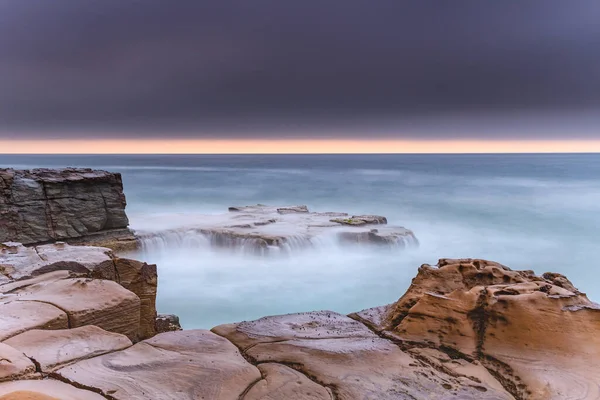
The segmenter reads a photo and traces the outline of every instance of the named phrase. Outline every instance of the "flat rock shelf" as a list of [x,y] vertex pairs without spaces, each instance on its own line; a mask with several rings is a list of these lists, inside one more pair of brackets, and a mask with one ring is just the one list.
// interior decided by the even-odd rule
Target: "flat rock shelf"
[[[280,207],[257,204],[252,206],[230,207],[226,214],[194,216],[192,223],[189,215],[182,215],[180,220],[173,221],[177,228],[158,230],[151,228],[134,229],[141,248],[167,247],[169,245],[189,243],[191,238],[201,238],[206,245],[219,248],[240,249],[245,252],[257,254],[265,254],[286,252],[313,247],[333,241],[337,244],[352,246],[378,246],[393,249],[399,249],[418,246],[418,240],[412,231],[403,227],[388,225],[386,217],[374,215],[353,215],[337,212],[311,212],[306,205]],[[146,225],[153,227],[157,225],[151,219],[145,220]]]
[[330,241],[351,246],[376,246],[397,249],[417,246],[418,242],[412,231],[401,226],[388,225],[386,217],[375,215],[353,215],[337,212],[310,212],[306,206],[274,206],[258,205],[229,208],[229,213],[217,215],[189,215],[173,216],[170,228],[156,229],[165,222],[153,223],[153,216],[147,216],[140,222],[144,225],[131,230],[125,210],[127,204],[120,173],[84,168],[42,169],[27,170],[0,169],[0,242],[18,242],[27,245],[38,245],[60,241],[78,245],[91,245],[110,248],[121,253],[142,248],[169,247],[175,244],[200,242],[210,247],[233,249],[252,254],[267,255],[312,247]]

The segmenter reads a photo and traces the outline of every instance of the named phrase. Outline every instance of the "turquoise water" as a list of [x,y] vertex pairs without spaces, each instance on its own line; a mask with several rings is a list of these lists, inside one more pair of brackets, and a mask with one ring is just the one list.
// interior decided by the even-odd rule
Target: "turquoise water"
[[128,204],[127,209],[133,228],[152,217],[157,229],[173,220],[175,215],[225,212],[228,206],[261,203],[277,205],[306,204],[313,211],[343,211],[356,214],[381,214],[387,216],[390,223],[412,229],[422,244],[418,249],[401,252],[384,252],[380,250],[348,250],[331,243],[309,251],[298,251],[288,257],[258,258],[213,250],[202,246],[177,246],[174,242],[169,248],[135,255],[159,266],[159,311],[179,314],[186,328],[211,327],[220,323],[251,319],[265,315],[319,309],[328,309],[345,313],[394,301],[401,296],[421,263],[434,263],[441,257],[472,257],[492,259],[515,269],[532,269],[539,273],[554,271],[565,274],[593,300],[600,300],[598,265],[600,222],[600,155],[549,154],[545,155],[411,155],[135,156],[26,156],[0,155],[0,166],[17,168],[83,166],[122,172]]

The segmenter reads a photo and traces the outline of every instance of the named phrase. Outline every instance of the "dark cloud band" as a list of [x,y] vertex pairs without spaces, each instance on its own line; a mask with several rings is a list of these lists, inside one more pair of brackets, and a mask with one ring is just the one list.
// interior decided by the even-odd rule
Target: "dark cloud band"
[[[411,127],[406,121],[444,116],[511,115],[515,112],[550,115],[583,110],[592,113],[600,107],[600,7],[598,0],[570,2],[548,0],[485,2],[472,0],[404,2],[399,0],[289,1],[108,0],[0,1],[0,135],[100,135],[159,136],[170,130],[181,136],[226,135],[299,135],[320,128],[329,135],[362,135],[365,130],[351,127],[375,126],[382,134],[402,136],[411,129],[393,130],[393,124]],[[433,130],[422,128],[417,135],[434,135]]]

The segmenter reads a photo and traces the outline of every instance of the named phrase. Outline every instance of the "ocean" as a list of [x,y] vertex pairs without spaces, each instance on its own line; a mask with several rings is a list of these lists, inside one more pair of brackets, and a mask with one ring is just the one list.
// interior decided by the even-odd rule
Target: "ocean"
[[402,295],[423,263],[435,264],[439,258],[483,258],[496,261],[515,269],[531,269],[539,274],[549,271],[563,273],[593,300],[600,301],[599,274],[595,261],[600,253],[600,154],[496,154],[491,155],[0,155],[0,167],[26,168],[45,167],[92,167],[122,173],[131,226],[161,229],[186,219],[227,212],[229,206],[262,203],[272,205],[307,205],[311,211],[339,211],[354,214],[378,214],[386,216],[390,224],[400,225],[412,230],[421,244],[415,249],[346,248],[334,242],[324,242],[315,248],[293,251],[285,256],[260,257],[214,249],[194,238],[140,251],[130,256],[157,264],[159,271],[158,312],[179,314],[184,328],[209,328],[222,323],[254,319],[267,315],[326,309],[346,313],[393,302]]

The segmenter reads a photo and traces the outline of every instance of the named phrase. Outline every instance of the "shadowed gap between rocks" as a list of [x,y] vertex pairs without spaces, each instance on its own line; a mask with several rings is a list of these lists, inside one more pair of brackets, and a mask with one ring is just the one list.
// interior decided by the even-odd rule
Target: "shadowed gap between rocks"
[[87,390],[93,392],[102,396],[108,400],[120,400],[106,393],[98,388],[81,384],[75,381],[72,381],[55,372],[52,372],[47,374],[48,377],[55,379],[79,389]]
[[[245,352],[258,345],[263,344],[281,343],[289,341],[289,339],[272,341],[267,343],[256,343],[244,349],[243,349],[235,343],[226,337],[213,330],[210,331],[223,338],[234,345],[238,350],[244,359],[250,364],[256,367],[261,364],[266,364],[270,363],[283,365],[292,369],[304,375],[308,379],[314,383],[324,388],[330,395],[332,400],[337,400],[336,388],[319,381],[317,377],[307,373],[306,371],[302,370],[303,365],[296,363],[288,363],[271,360],[269,361],[259,362]],[[250,384],[239,398],[240,400],[259,382],[265,378],[261,371],[261,378]],[[317,341],[321,339],[313,339]]]

